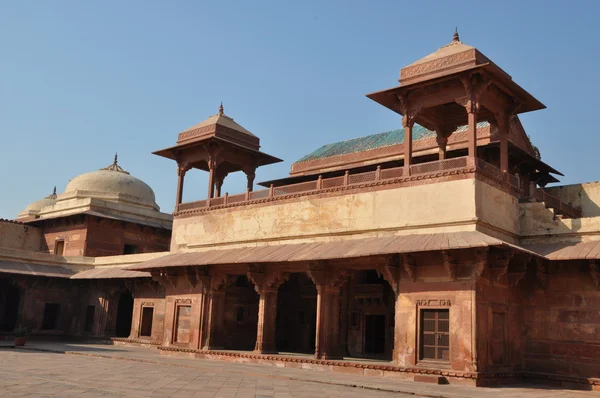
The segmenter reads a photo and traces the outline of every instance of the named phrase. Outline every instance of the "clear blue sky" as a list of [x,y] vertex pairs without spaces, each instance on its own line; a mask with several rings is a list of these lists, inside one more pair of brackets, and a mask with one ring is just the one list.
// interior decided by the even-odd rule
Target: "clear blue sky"
[[[109,165],[118,151],[121,166],[153,187],[162,210],[172,212],[176,185],[176,165],[171,161],[151,155],[151,151],[174,145],[178,133],[215,113],[222,100],[227,114],[261,138],[262,149],[286,162],[258,169],[257,182],[287,175],[291,163],[322,144],[399,128],[401,117],[366,98],[364,94],[396,85],[400,68],[450,42],[456,25],[463,42],[477,47],[549,108],[522,116],[522,122],[546,161],[566,174],[563,183],[600,180],[600,170],[595,164],[600,143],[598,123],[600,46],[600,2],[596,1],[352,1],[323,0],[319,1],[36,1],[0,1],[0,217],[13,218],[30,202],[49,194],[55,184],[61,193],[71,177]],[[198,171],[187,180],[185,200],[204,199],[207,177]],[[234,194],[243,190],[243,176],[229,176],[223,189]]]

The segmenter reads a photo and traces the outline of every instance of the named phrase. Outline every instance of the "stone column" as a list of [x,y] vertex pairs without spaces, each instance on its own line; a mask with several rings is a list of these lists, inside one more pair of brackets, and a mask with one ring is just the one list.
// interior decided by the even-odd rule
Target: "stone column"
[[343,353],[340,351],[339,336],[339,319],[340,301],[339,296],[341,286],[346,282],[349,275],[348,270],[336,270],[332,269],[326,270],[322,267],[309,269],[309,275],[317,287],[317,311],[315,349],[315,358],[320,359],[328,359],[341,358]]
[[466,109],[468,114],[468,156],[473,159],[477,157],[477,125],[477,105],[475,104],[473,99],[468,101]]
[[414,117],[411,117],[407,114],[403,116],[402,122],[404,129],[404,176],[410,176],[410,167],[412,163],[412,131],[414,124]]
[[255,173],[256,167],[252,166],[254,167],[245,167],[243,170],[247,177],[247,190],[249,191],[253,191],[253,184],[255,177]]
[[445,160],[446,158],[447,146],[448,138],[444,136],[438,135],[436,139],[439,149],[439,160]]
[[209,158],[208,163],[209,173],[208,194],[208,199],[212,199],[214,197],[215,179],[215,174],[217,166],[214,156],[210,155]]
[[265,271],[264,267],[251,266],[247,275],[254,285],[256,291],[260,296],[259,302],[257,332],[256,342],[254,351],[261,354],[270,354],[277,353],[276,343],[275,339],[276,335],[276,323],[278,292],[279,286],[288,279],[289,274],[270,270]]
[[203,350],[214,350],[223,348],[220,334],[223,330],[223,317],[224,307],[225,291],[217,291],[211,290],[208,299],[208,307],[206,331],[205,340]]
[[209,350],[222,349],[222,335],[224,328],[224,321],[223,317],[224,313],[225,295],[225,291],[227,286],[230,281],[228,275],[215,272],[211,277],[210,287],[208,290],[208,297],[205,333],[205,338],[203,348],[205,350]]
[[178,166],[178,181],[177,188],[176,203],[176,207],[182,203],[183,193],[184,184],[184,180],[186,172],[191,168],[186,164],[179,163]]
[[509,153],[508,146],[509,124],[509,120],[505,113],[497,114],[496,117],[500,139],[500,167],[502,171],[506,173],[509,172]]
[[277,353],[277,350],[275,340],[276,324],[277,302],[278,293],[277,289],[265,289],[260,295],[257,334],[255,349],[255,352],[263,354],[268,354]]

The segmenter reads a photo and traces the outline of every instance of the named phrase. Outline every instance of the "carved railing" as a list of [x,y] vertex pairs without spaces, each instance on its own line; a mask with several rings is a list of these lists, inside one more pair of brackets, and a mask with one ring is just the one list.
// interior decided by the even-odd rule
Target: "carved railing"
[[[319,177],[315,180],[264,189],[230,196],[226,195],[222,197],[180,204],[176,209],[176,213],[196,209],[207,208],[231,204],[249,203],[266,199],[299,194],[310,194],[342,187],[355,187],[365,184],[396,180],[400,183],[414,176],[419,177],[434,178],[443,173],[446,174],[469,169],[473,170],[473,164],[468,157],[459,157],[439,161],[416,164],[410,167],[410,175],[407,177],[405,167],[398,167],[383,169],[379,167],[374,171],[351,174],[347,171],[345,175],[327,178]],[[476,159],[476,171],[482,173],[519,197],[522,195],[519,178],[503,172],[495,166],[480,159]]]
[[544,203],[546,208],[553,209],[556,215],[561,215],[565,218],[581,218],[582,214],[581,208],[575,207],[571,203],[567,204],[563,202],[558,198],[550,194],[543,189],[539,188],[534,190],[534,194],[533,197],[536,201]]

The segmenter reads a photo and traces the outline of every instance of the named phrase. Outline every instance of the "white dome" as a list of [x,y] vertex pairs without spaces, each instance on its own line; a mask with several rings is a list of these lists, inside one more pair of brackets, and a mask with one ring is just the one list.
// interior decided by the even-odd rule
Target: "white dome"
[[52,194],[40,200],[33,202],[26,207],[23,211],[18,214],[24,217],[39,214],[42,209],[47,206],[51,206],[55,204],[57,199],[56,190],[55,186]]
[[155,201],[155,195],[151,187],[141,180],[132,176],[118,165],[116,157],[114,163],[109,167],[77,176],[70,181],[65,189],[65,193],[80,191],[77,195],[82,196],[97,197],[101,199],[104,197],[108,199],[114,195],[123,200],[159,210],[159,208]]
[[25,208],[23,212],[25,213],[30,212],[39,212],[43,207],[48,206],[54,205],[56,203],[56,199],[46,198],[45,199],[39,200],[34,202],[30,204]]

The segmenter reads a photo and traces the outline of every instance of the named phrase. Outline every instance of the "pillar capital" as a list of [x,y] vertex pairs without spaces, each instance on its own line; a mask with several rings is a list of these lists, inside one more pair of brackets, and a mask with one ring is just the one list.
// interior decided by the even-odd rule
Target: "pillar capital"
[[247,275],[248,279],[254,284],[255,290],[259,295],[270,293],[277,293],[278,289],[285,281],[289,280],[289,273],[282,272],[278,270],[264,270],[264,268],[257,268],[250,266]]
[[178,162],[177,165],[177,172],[178,176],[185,176],[186,173],[191,169],[191,165],[189,163],[185,162]]

